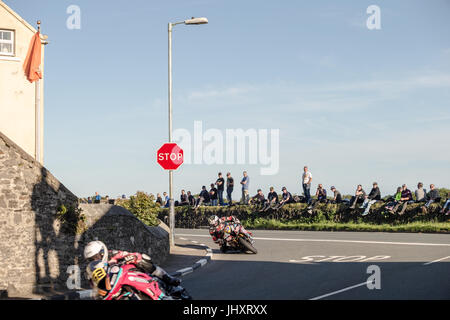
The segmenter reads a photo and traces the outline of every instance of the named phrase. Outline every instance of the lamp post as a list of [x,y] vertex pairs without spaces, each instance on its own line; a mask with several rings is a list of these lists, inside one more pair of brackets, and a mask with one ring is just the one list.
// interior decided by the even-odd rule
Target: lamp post
[[[168,107],[169,117],[168,115],[169,123],[169,143],[173,142],[172,141],[172,32],[173,26],[180,24],[190,25],[194,25],[207,24],[209,19],[203,17],[201,18],[195,18],[193,17],[190,19],[179,22],[171,23],[168,24]],[[173,170],[169,170],[169,206],[170,204],[169,214],[170,240],[170,244],[171,246],[175,244],[174,237],[175,215],[174,210],[173,187]]]

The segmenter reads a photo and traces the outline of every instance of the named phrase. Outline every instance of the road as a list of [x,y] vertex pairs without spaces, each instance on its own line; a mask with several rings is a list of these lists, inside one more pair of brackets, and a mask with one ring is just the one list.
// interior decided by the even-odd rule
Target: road
[[[390,233],[284,231],[252,231],[256,240],[255,245],[259,254],[222,254],[205,229],[175,229],[177,238],[189,239],[203,243],[213,249],[213,260],[202,268],[183,277],[183,284],[195,299],[228,300],[249,299],[272,299],[276,300],[321,299],[450,299],[450,235],[442,234],[412,234]],[[369,289],[367,282],[377,284],[378,288]]]

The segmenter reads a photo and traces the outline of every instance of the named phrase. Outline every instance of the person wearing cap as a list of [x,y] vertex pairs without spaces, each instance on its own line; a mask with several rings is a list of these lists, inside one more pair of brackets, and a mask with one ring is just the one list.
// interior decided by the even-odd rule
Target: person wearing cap
[[365,199],[363,203],[360,207],[360,208],[364,208],[365,210],[362,214],[362,216],[364,216],[368,214],[371,206],[373,204],[377,201],[381,199],[381,196],[379,188],[377,182],[373,182],[373,187],[368,195],[365,196]]
[[271,208],[275,207],[279,202],[278,196],[276,192],[274,191],[274,187],[270,187],[270,191],[268,195],[267,200],[264,204],[262,211],[266,211]]
[[275,209],[277,210],[284,206],[286,204],[293,203],[294,201],[292,196],[290,192],[287,191],[286,187],[283,187],[282,190],[282,199],[276,207]]
[[334,197],[332,201],[330,202],[337,204],[342,202],[342,196],[340,192],[334,187],[336,186],[331,186],[330,190],[334,193]]

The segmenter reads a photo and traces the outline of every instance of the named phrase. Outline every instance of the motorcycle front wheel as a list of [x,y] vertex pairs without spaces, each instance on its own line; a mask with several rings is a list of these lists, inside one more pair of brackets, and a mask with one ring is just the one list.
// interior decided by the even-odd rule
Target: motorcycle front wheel
[[240,244],[243,246],[246,251],[250,251],[255,254],[257,254],[257,249],[253,247],[253,245],[245,239],[241,237],[239,239]]

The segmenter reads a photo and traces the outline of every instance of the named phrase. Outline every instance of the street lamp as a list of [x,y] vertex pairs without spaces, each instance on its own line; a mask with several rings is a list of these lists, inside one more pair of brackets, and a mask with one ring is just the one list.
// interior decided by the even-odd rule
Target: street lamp
[[[204,17],[198,18],[191,17],[193,18],[179,22],[173,23],[168,23],[168,85],[169,127],[169,143],[173,142],[172,141],[172,30],[173,26],[180,24],[193,25],[208,24],[208,19]],[[173,187],[173,170],[169,170],[169,203],[170,205],[169,214],[170,240],[170,245],[175,245],[174,237],[175,215],[174,210]]]

